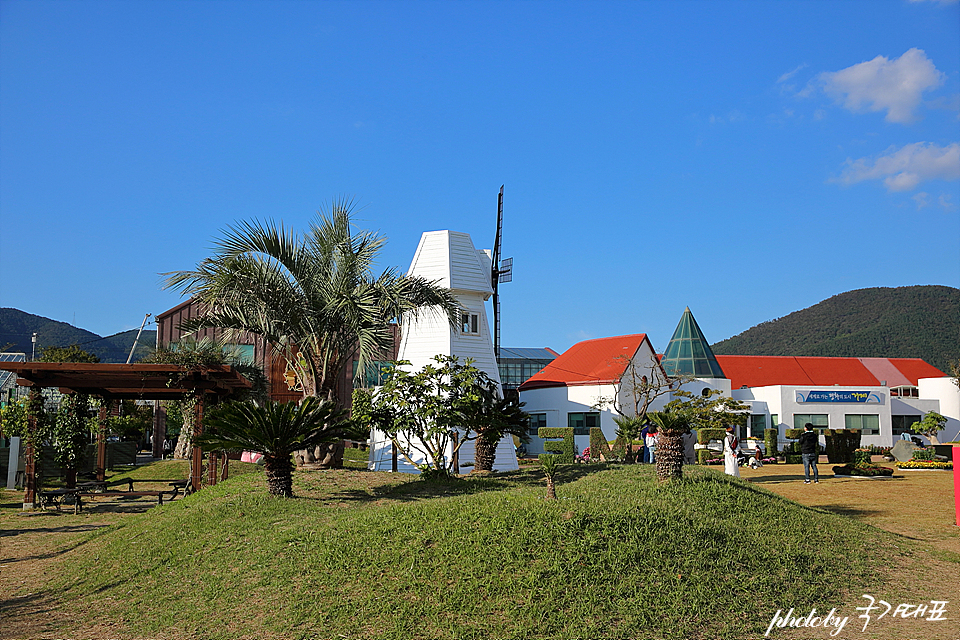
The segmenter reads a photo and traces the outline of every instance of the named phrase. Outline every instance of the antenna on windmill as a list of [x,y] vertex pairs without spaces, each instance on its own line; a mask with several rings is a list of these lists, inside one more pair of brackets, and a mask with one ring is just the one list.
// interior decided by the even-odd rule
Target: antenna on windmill
[[491,264],[491,283],[493,291],[494,332],[494,351],[496,360],[499,366],[500,360],[500,306],[498,288],[499,283],[504,283],[512,281],[512,258],[504,259],[501,264],[501,250],[503,203],[503,184],[499,190],[496,233]]

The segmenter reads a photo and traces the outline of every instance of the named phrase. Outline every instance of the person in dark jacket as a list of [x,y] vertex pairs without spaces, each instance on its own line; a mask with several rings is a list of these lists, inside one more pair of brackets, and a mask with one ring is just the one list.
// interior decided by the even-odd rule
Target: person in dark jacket
[[819,437],[813,430],[813,425],[807,422],[804,427],[804,431],[800,436],[799,440],[802,460],[804,466],[805,484],[810,484],[810,470],[812,466],[814,477],[814,483],[819,483],[817,463],[819,455]]

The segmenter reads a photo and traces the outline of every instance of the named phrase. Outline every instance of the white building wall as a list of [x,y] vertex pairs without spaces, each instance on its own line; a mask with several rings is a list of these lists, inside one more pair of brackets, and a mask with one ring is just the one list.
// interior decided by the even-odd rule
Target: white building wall
[[943,377],[939,378],[925,378],[918,381],[919,394],[921,398],[938,398],[940,407],[938,413],[948,418],[947,427],[938,434],[938,440],[943,443],[960,441],[960,389],[956,384],[956,379],[951,377]]

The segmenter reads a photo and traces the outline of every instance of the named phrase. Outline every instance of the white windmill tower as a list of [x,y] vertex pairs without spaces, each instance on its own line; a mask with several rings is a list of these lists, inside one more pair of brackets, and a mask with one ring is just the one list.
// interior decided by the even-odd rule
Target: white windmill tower
[[[422,314],[404,319],[398,359],[410,362],[409,370],[416,371],[428,364],[435,364],[433,358],[438,355],[454,355],[462,362],[472,358],[474,366],[483,371],[496,382],[501,395],[502,391],[491,329],[488,322],[485,303],[494,293],[491,276],[494,271],[490,252],[476,249],[469,234],[446,230],[423,233],[407,275],[423,277],[451,290],[461,306],[461,320],[458,326],[451,326],[445,314]],[[392,469],[391,443],[380,434],[373,433],[369,468],[388,471]],[[507,435],[498,445],[494,470],[502,471],[519,469],[512,437]],[[462,468],[474,461],[473,441],[468,441],[459,450],[459,463]],[[397,471],[416,472],[400,455],[397,464]]]

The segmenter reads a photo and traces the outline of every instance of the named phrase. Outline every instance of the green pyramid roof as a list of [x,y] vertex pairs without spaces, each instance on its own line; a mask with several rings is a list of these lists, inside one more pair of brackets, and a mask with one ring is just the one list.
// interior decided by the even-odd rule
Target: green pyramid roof
[[685,375],[700,378],[722,378],[726,377],[688,306],[684,312],[676,329],[668,345],[661,362],[666,373],[671,376]]

